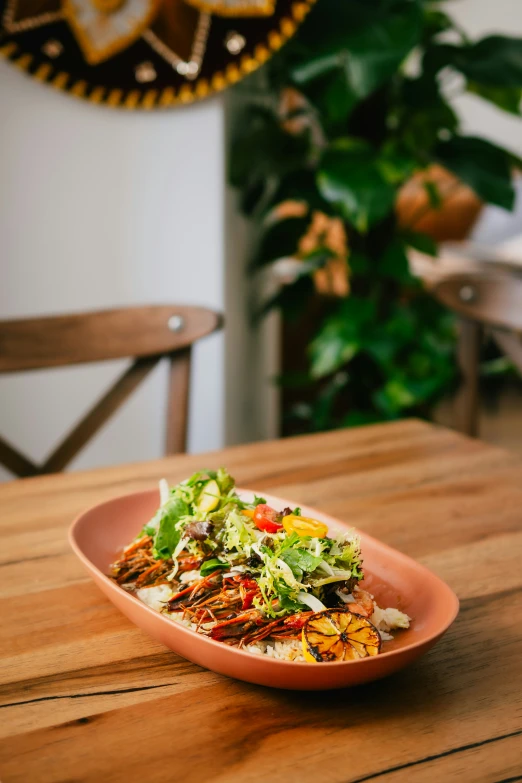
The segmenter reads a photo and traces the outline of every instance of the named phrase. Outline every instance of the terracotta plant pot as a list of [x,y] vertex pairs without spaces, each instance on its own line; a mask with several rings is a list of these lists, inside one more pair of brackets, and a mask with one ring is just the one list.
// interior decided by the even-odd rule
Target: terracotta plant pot
[[[396,213],[401,227],[427,234],[437,241],[462,241],[468,237],[480,214],[484,204],[469,187],[463,183],[454,175],[439,165],[433,164],[425,170],[414,175],[399,191],[396,204]],[[430,184],[434,186],[442,202],[439,208],[431,206],[428,188]]]

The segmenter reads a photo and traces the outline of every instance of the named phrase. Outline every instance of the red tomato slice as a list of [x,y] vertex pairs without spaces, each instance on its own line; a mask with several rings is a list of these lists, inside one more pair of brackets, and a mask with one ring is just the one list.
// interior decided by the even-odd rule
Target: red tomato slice
[[260,504],[256,506],[253,518],[254,523],[259,529],[269,533],[274,533],[278,531],[282,528],[282,524],[277,520],[278,514],[273,508],[265,504]]

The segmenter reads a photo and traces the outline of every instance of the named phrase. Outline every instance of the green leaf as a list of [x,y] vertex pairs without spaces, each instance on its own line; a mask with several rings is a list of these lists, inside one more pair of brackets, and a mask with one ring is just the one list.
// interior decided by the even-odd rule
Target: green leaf
[[176,524],[182,518],[189,515],[190,511],[188,506],[183,500],[178,497],[173,497],[166,505],[160,508],[153,519],[154,523],[159,519],[159,523],[153,544],[154,555],[156,559],[169,559],[171,556],[181,537],[180,531],[176,528]]
[[363,277],[370,273],[372,268],[372,263],[368,256],[358,251],[351,251],[349,258],[349,265],[352,277]]
[[337,371],[353,358],[360,349],[367,325],[372,322],[375,316],[375,306],[371,300],[357,298],[352,296],[348,299],[326,320],[309,347],[311,366],[310,371],[313,378],[320,378]]
[[415,404],[416,398],[403,382],[398,379],[389,379],[383,388],[377,391],[373,396],[374,401],[378,409],[388,416],[393,417],[397,416],[402,409],[408,408]]
[[247,214],[251,214],[266,197],[267,180],[281,178],[290,173],[301,170],[306,165],[310,151],[310,141],[308,131],[296,136],[286,133],[280,125],[279,119],[269,107],[253,104],[248,104],[237,119],[231,142],[231,152],[229,156],[228,177],[232,185],[243,189],[242,207]]
[[521,114],[522,88],[518,87],[510,86],[501,87],[484,85],[469,80],[466,88],[468,92],[479,96],[505,111],[518,116]]
[[411,274],[409,263],[404,243],[396,237],[387,247],[380,259],[378,268],[381,275],[385,277],[390,278],[404,284],[416,283],[417,279]]
[[365,341],[364,349],[385,371],[389,370],[391,363],[401,346],[399,340],[393,335],[384,330],[381,325],[372,332],[369,333]]
[[416,159],[399,150],[393,142],[388,142],[382,149],[376,160],[376,164],[379,170],[386,181],[392,185],[397,186],[409,179],[418,167]]
[[458,128],[459,123],[456,115],[452,108],[441,94],[435,75],[427,70],[415,79],[405,78],[398,84],[395,108],[393,116],[397,125],[396,133],[404,150],[417,162],[431,152],[438,142],[440,133],[453,134]]
[[213,476],[217,482],[219,487],[221,496],[225,497],[235,486],[235,480],[224,467],[220,467],[217,472],[215,476]]
[[289,565],[295,577],[300,581],[305,573],[310,573],[314,571],[323,558],[314,556],[306,550],[298,548],[286,548],[281,554],[281,559]]
[[406,244],[427,255],[435,257],[438,255],[437,243],[429,236],[420,232],[408,231],[402,231],[401,235]]
[[441,195],[437,186],[435,182],[429,180],[423,181],[423,186],[428,196],[430,205],[433,209],[437,210],[441,208],[443,201]]
[[328,429],[331,421],[334,408],[340,393],[346,387],[349,382],[349,375],[345,372],[336,372],[321,390],[316,399],[313,408],[313,412],[314,428],[318,430]]
[[258,320],[274,309],[282,309],[285,319],[292,321],[297,319],[302,314],[315,290],[313,282],[309,275],[298,276],[296,281],[292,284],[283,286],[276,294],[263,303],[260,309],[254,316],[254,321]]
[[445,13],[436,9],[429,8],[424,10],[423,28],[423,38],[428,41],[443,32],[454,29],[455,27],[453,20]]
[[354,410],[345,416],[342,422],[343,426],[348,427],[357,427],[376,423],[382,420],[382,416],[375,412],[370,412]]
[[212,573],[218,569],[225,569],[230,568],[230,564],[226,562],[223,562],[215,558],[213,558],[204,562],[201,567],[200,572],[201,577],[205,577]]
[[305,168],[300,170],[288,172],[279,177],[279,185],[275,190],[268,206],[270,210],[282,202],[289,200],[294,200],[305,204],[311,209],[315,209],[327,211],[329,206],[321,197],[317,188],[315,173],[312,169]]
[[294,66],[292,72],[294,80],[300,85],[323,76],[327,73],[343,67],[351,90],[359,99],[368,96],[388,79],[419,41],[422,33],[422,18],[418,3],[407,0],[392,0],[381,6],[358,1],[321,0],[316,12],[312,12],[301,30],[299,39],[308,49],[308,56]]
[[342,63],[341,54],[340,50],[334,52],[316,56],[312,59],[307,59],[297,65],[293,68],[292,75],[295,82],[299,85],[305,85],[309,82],[315,80],[340,68]]
[[355,337],[350,340],[348,334],[344,335],[336,327],[327,325],[310,344],[309,349],[312,361],[310,371],[313,378],[320,378],[334,372],[352,359],[360,349],[360,342]]
[[472,137],[456,137],[440,143],[436,150],[436,156],[439,162],[455,173],[460,179],[471,187],[481,199],[489,203],[495,204],[509,210],[513,209],[515,193],[511,178],[509,154],[503,149],[483,139]]
[[357,104],[359,99],[349,84],[345,70],[339,67],[322,78],[317,79],[301,88],[304,93],[317,110],[321,124],[327,135],[331,137],[336,135],[336,130],[343,131],[343,127],[352,111]]
[[370,227],[388,215],[393,208],[395,197],[395,189],[383,176],[376,161],[375,156],[369,145],[358,144],[347,148],[332,148],[323,155],[317,178],[319,190],[326,200],[336,205],[343,215],[361,233],[366,233]]
[[289,256],[294,256],[297,252],[299,242],[306,232],[311,218],[307,217],[292,217],[272,222],[265,228],[258,242],[249,264],[251,269],[256,269],[278,259]]
[[495,87],[522,87],[522,37],[513,37],[494,35],[485,38],[473,44],[463,47],[444,45],[443,50],[447,60],[446,64],[451,65],[462,73],[469,79],[478,83]]

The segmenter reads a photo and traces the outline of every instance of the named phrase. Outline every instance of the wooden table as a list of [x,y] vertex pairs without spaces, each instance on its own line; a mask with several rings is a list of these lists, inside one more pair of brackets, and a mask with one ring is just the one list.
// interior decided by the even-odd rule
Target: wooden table
[[[510,454],[424,423],[413,421],[238,447],[203,456],[182,456],[151,463],[18,481],[0,486],[2,606],[0,777],[3,783],[32,783],[94,781],[228,783],[256,781],[332,783],[426,781],[493,782],[522,780],[522,463]],[[67,546],[66,531],[73,517],[87,506],[122,493],[153,486],[159,476],[178,481],[197,468],[227,464],[242,485],[277,493],[337,515],[418,559],[444,578],[462,599],[460,617],[439,645],[411,668],[386,680],[351,690],[323,693],[297,693],[271,690],[227,679],[188,663],[143,634],[114,609],[90,581]]]

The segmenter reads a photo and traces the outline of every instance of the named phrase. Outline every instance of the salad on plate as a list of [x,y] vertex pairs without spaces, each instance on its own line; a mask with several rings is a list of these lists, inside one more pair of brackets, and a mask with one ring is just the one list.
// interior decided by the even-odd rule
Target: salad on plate
[[200,471],[171,489],[163,478],[160,484],[160,508],[111,566],[111,577],[124,589],[171,620],[222,643],[237,646],[250,653],[286,660],[319,663],[356,660],[380,654],[383,643],[393,638],[389,631],[409,628],[410,618],[396,608],[379,608],[372,595],[360,586],[364,575],[359,538],[354,531],[330,533],[325,523],[302,515],[300,508],[271,508],[261,496],[242,500],[235,488],[235,481],[224,468],[217,471]]

